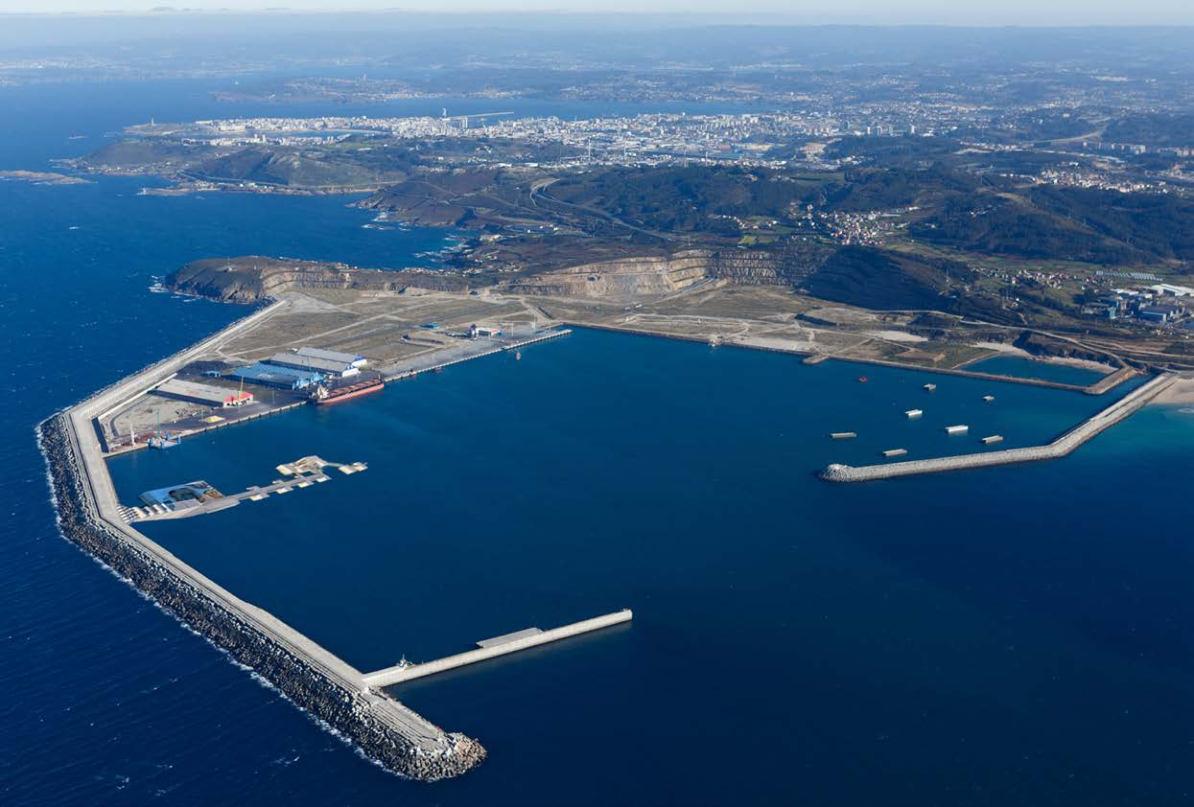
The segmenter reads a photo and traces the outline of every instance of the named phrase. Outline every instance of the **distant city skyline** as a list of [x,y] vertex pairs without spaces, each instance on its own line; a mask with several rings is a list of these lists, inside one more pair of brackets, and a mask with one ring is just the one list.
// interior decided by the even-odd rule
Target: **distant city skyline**
[[[1185,0],[1145,0],[1128,5],[1114,0],[1063,0],[1046,3],[1022,0],[965,4],[943,0],[910,0],[894,7],[884,0],[814,0],[745,0],[735,5],[734,16],[777,15],[796,23],[994,25],[1126,25],[1194,24],[1194,5]],[[216,12],[290,11],[305,12],[396,11],[453,13],[508,12],[723,14],[727,6],[718,0],[645,0],[641,2],[589,0],[355,0],[343,4],[325,0],[186,0],[174,4],[167,0],[0,0],[0,13],[142,13],[162,9]]]

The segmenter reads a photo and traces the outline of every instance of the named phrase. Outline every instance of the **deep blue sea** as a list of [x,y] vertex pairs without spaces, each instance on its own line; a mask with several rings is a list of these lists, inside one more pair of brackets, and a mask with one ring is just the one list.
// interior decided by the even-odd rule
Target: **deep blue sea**
[[[32,425],[47,414],[245,314],[243,309],[147,293],[150,280],[195,257],[256,252],[394,266],[439,243],[443,233],[362,230],[369,217],[340,198],[301,199],[259,196],[136,197],[136,180],[102,180],[87,186],[43,187],[0,182],[0,391],[0,508],[0,804],[446,804],[1175,805],[1194,802],[1194,555],[1186,501],[1194,481],[1194,416],[1175,408],[1151,407],[1060,462],[848,487],[819,483],[813,473],[828,461],[866,462],[897,446],[919,455],[971,449],[988,430],[1017,445],[1049,439],[1104,403],[1078,394],[939,376],[934,396],[919,389],[930,375],[890,370],[828,363],[810,368],[787,356],[586,331],[524,351],[522,362],[498,356],[390,387],[383,394],[322,411],[307,408],[112,464],[125,498],[158,484],[203,477],[228,490],[274,479],[273,465],[308,453],[370,463],[369,471],[206,518],[154,525],[147,532],[243,596],[266,606],[362,668],[463,650],[477,639],[530,625],[545,627],[629,605],[634,625],[405,686],[397,694],[439,725],[480,738],[491,759],[464,778],[427,787],[386,775],[57,536]],[[126,123],[231,114],[195,82],[1,89],[0,168],[47,169],[47,159],[83,152]],[[969,422],[969,438],[945,438],[941,425]],[[860,433],[850,444],[826,438],[841,429]],[[916,406],[926,416],[913,424],[901,413]]]

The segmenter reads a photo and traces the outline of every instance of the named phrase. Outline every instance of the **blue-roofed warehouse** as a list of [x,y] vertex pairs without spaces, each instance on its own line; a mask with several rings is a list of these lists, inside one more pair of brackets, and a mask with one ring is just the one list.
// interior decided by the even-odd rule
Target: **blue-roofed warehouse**
[[317,372],[273,365],[259,362],[245,367],[238,368],[230,373],[230,377],[250,383],[260,384],[294,390],[305,389],[322,381],[324,376]]

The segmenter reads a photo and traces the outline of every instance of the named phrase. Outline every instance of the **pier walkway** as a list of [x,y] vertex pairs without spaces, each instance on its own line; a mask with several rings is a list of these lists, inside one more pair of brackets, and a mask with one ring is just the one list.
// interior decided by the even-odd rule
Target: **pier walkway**
[[923,474],[1053,459],[1067,455],[1086,442],[1144,407],[1176,382],[1177,375],[1163,374],[1155,377],[1110,406],[1047,445],[1012,449],[931,459],[855,467],[841,464],[831,464],[821,474],[822,479],[834,482],[860,482]]
[[533,628],[477,642],[478,648],[429,662],[417,664],[403,663],[365,675],[364,680],[370,687],[381,688],[443,672],[460,667],[631,621],[634,615],[629,608],[619,611],[545,631]]
[[317,457],[306,457],[291,464],[279,466],[279,470],[289,478],[278,480],[263,486],[251,486],[239,493],[207,498],[201,501],[187,500],[173,504],[149,504],[138,506],[120,506],[119,511],[128,523],[156,520],[185,518],[217,512],[233,507],[244,501],[260,501],[272,494],[286,494],[297,488],[302,489],[317,483],[327,482],[331,477],[325,472],[325,468],[336,468],[346,475],[354,474],[367,470],[367,464],[362,462],[346,463],[330,462]]

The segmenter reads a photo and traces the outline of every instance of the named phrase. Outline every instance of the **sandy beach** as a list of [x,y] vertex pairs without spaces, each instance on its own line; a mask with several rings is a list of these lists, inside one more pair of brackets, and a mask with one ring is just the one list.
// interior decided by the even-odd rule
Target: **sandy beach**
[[1171,405],[1194,405],[1194,376],[1185,376],[1156,398],[1155,403]]

